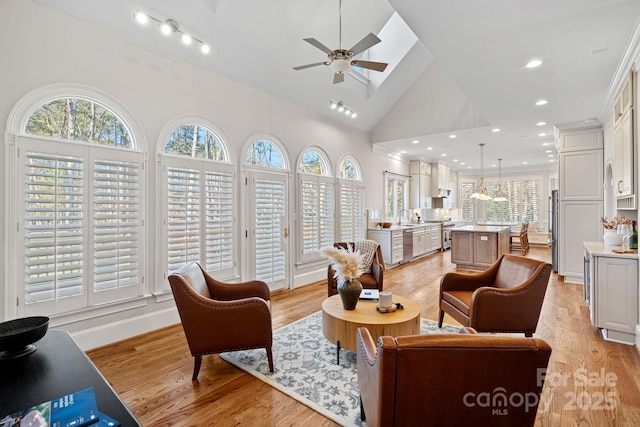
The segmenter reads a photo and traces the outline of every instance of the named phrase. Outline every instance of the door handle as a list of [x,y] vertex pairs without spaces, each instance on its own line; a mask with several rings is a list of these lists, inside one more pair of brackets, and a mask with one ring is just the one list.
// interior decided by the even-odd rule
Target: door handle
[[287,238],[288,238],[289,234],[289,232],[288,228],[285,228],[284,231],[284,237]]

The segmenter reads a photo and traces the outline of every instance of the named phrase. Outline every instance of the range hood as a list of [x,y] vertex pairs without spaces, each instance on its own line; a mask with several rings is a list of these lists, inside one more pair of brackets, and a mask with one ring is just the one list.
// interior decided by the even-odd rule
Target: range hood
[[450,194],[450,190],[445,188],[438,188],[437,191],[437,193],[435,193],[431,196],[434,198],[445,198],[449,196]]

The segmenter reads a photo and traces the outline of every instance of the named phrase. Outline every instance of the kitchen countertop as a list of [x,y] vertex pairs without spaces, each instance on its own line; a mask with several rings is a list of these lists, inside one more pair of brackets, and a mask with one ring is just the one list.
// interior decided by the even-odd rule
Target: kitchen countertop
[[411,229],[417,227],[424,226],[428,226],[439,225],[442,223],[440,222],[420,222],[422,223],[414,224],[403,224],[399,225],[395,224],[393,225],[389,228],[379,228],[375,227],[373,228],[369,228],[369,230],[379,230],[383,231],[388,230],[386,231],[400,230]]
[[622,254],[613,252],[614,249],[622,249],[621,246],[613,246],[605,245],[604,242],[583,242],[584,246],[591,256],[596,256],[613,257],[622,258],[639,259],[638,253],[626,253]]
[[455,227],[448,229],[452,232],[458,231],[473,232],[493,233],[497,233],[501,232],[505,230],[510,230],[510,227],[506,226],[488,225],[466,225],[462,226]]

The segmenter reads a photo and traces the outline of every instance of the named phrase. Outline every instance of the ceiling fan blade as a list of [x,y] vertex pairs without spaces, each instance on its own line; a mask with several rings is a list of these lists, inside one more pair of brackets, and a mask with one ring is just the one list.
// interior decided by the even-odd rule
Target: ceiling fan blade
[[367,61],[357,60],[351,61],[351,65],[360,66],[358,67],[369,69],[376,71],[383,72],[386,68],[388,64],[386,63]]
[[354,56],[360,53],[381,42],[381,41],[374,33],[370,33],[366,36],[349,50]]
[[342,73],[334,73],[333,84],[341,83],[344,82],[344,74]]
[[317,62],[319,63],[314,63],[298,66],[292,68],[295,70],[300,70],[313,67],[322,65],[326,65],[326,62]]
[[333,51],[323,44],[314,38],[305,38],[306,39],[302,39],[319,49],[328,54],[332,54],[334,52]]

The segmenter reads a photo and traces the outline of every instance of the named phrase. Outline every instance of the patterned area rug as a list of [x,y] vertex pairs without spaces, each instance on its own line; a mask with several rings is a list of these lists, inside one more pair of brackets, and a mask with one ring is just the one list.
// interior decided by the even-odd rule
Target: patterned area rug
[[[340,365],[336,365],[336,346],[328,341],[322,334],[322,316],[320,311],[274,331],[273,338],[274,374],[269,373],[266,352],[262,349],[241,351],[221,354],[223,359],[244,370],[337,423],[344,426],[366,426],[366,422],[360,421],[359,393],[357,384],[356,353],[345,349],[341,349]],[[441,330],[437,326],[437,322],[421,318],[421,334],[444,333],[457,333],[460,328],[445,324]]]

